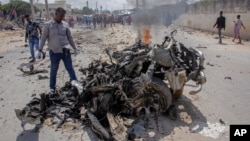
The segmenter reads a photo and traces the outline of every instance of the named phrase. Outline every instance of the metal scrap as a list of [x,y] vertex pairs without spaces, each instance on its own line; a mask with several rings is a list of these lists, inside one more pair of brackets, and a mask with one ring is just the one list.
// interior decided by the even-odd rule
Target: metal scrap
[[174,40],[173,35],[177,31],[173,31],[169,36],[167,36],[162,44],[151,47],[144,44],[140,41],[132,46],[120,51],[114,51],[107,48],[106,53],[110,56],[111,63],[98,60],[94,61],[86,68],[79,69],[84,78],[79,81],[66,82],[64,86],[56,91],[55,95],[41,94],[39,98],[34,98],[21,110],[16,110],[16,115],[21,121],[33,124],[41,123],[53,127],[57,130],[61,128],[62,131],[72,130],[83,124],[90,122],[93,130],[99,137],[105,140],[124,140],[137,137],[132,133],[128,133],[134,128],[132,117],[139,118],[144,116],[144,127],[147,128],[149,118],[153,118],[149,114],[155,114],[154,118],[158,128],[158,118],[161,113],[168,113],[171,119],[177,119],[176,109],[174,105],[174,99],[180,98],[182,94],[184,85],[187,81],[192,80],[196,82],[199,89],[190,92],[194,95],[201,90],[200,86],[206,82],[206,78],[203,70],[204,56],[201,52],[192,48],[186,48],[183,44],[179,44]]

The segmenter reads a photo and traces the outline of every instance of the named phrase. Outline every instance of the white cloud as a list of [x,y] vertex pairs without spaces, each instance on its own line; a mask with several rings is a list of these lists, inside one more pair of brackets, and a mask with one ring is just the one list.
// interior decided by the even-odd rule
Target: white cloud
[[[112,10],[117,9],[123,9],[124,5],[126,9],[127,8],[131,8],[135,7],[131,4],[131,2],[132,1],[132,3],[135,3],[136,0],[93,0],[88,0],[89,3],[89,7],[94,8],[96,7],[96,1],[98,4],[98,8],[99,10],[101,4],[104,10],[105,9]],[[67,3],[71,4],[73,8],[74,7],[81,8],[85,6],[86,6],[86,2],[87,0],[67,0]],[[154,5],[157,4],[155,5],[170,3],[178,1],[179,0],[146,0],[150,3]],[[34,2],[39,2],[44,3],[44,0],[34,0]],[[1,2],[5,3],[9,2],[9,0],[0,0]],[[53,3],[56,1],[54,0],[48,0],[49,3]],[[198,1],[196,0],[187,0],[190,1]],[[28,0],[23,0],[28,2],[30,1]]]
[[[126,0],[88,0],[89,5],[89,7],[94,8],[96,8],[96,1],[98,4],[98,9],[100,9],[101,4],[104,10],[105,9],[107,8],[109,10],[119,9],[123,9],[124,5],[125,5],[126,8],[132,8],[132,6],[128,4]],[[83,8],[85,5],[86,7],[86,2],[87,0],[66,0],[67,2],[68,3],[72,5],[72,7]],[[37,2],[44,3],[44,0],[34,0],[34,2]],[[54,0],[48,0],[49,3],[53,3],[56,1]],[[28,2],[30,1],[28,0],[23,0]],[[4,1],[9,1],[7,0],[1,0]]]

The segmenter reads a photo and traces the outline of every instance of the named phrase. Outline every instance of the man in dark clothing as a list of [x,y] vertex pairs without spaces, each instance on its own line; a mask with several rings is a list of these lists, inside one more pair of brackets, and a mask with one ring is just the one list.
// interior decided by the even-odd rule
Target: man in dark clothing
[[93,22],[94,30],[96,28],[97,18],[95,15],[93,18]]
[[115,23],[114,19],[115,21],[113,13],[110,17],[110,25],[112,28],[112,25],[115,26]]
[[[35,54],[34,51],[34,46],[38,51],[39,49],[39,41],[41,34],[42,36],[42,31],[38,23],[34,22],[32,22],[29,15],[25,15],[25,18],[27,22],[26,29],[25,42],[27,42],[27,39],[29,44],[30,50],[30,51],[32,59],[30,62],[35,62],[36,60]],[[42,53],[44,58],[44,52],[39,52],[38,56],[40,59],[41,55],[40,57],[41,54],[39,53]],[[40,37],[39,35],[40,33]]]
[[216,27],[217,26],[219,38],[219,43],[221,44],[222,43],[221,30],[224,29],[225,31],[225,25],[226,19],[223,15],[223,14],[222,10],[220,13],[220,17],[218,17],[216,22],[213,27]]

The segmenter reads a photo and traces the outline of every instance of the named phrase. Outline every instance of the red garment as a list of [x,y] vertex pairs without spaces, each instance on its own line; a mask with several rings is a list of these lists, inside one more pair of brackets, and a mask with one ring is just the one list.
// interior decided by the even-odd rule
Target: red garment
[[69,20],[70,22],[74,22],[74,18],[72,16]]

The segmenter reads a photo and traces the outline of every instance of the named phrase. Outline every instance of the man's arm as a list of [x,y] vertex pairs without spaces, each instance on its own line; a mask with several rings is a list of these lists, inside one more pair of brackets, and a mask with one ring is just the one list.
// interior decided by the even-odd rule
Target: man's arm
[[245,29],[246,29],[243,23],[241,23],[241,24],[245,31]]
[[41,52],[43,48],[45,43],[49,36],[49,24],[45,24],[45,25],[42,36],[41,37],[40,45],[39,49]]
[[26,26],[25,38],[25,42],[27,42],[28,34],[28,30]]
[[73,49],[76,49],[76,46],[73,40],[73,38],[71,34],[71,32],[69,28],[67,28],[66,31],[67,37],[69,42]]
[[39,29],[40,37],[42,36],[42,30],[40,26],[41,25],[37,25],[38,31]]
[[216,22],[213,27],[215,28],[215,27],[218,23],[218,17],[216,21]]

